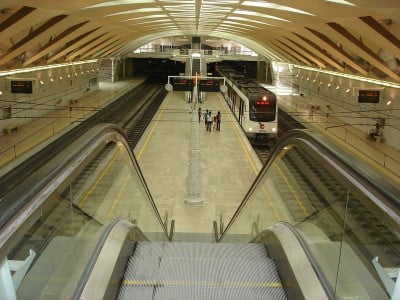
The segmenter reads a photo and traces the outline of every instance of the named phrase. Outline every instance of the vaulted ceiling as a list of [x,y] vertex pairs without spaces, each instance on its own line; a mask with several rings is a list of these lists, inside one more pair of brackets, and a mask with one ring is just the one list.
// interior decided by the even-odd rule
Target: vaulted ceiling
[[226,0],[31,0],[0,0],[0,69],[7,69],[122,55],[152,40],[163,37],[190,35],[217,37],[237,41],[258,52],[267,58],[272,60],[390,80],[400,83],[400,0],[280,0],[266,1]]

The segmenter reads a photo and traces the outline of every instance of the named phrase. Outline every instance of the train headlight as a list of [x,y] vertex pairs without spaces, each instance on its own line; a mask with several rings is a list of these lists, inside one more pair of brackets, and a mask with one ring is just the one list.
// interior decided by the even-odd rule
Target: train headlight
[[267,96],[263,96],[262,99],[264,101],[268,100],[267,99]]
[[253,130],[252,126],[251,128],[250,126],[248,130],[251,132]]
[[272,130],[272,132],[276,132],[276,127],[273,127]]

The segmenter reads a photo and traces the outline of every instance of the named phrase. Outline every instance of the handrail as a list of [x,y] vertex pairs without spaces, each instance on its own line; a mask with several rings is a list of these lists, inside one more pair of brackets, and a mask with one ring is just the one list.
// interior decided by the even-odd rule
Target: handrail
[[58,189],[62,183],[72,177],[74,173],[92,154],[101,149],[110,142],[122,143],[129,154],[134,167],[138,171],[138,175],[158,220],[166,235],[168,236],[166,228],[159,213],[136,160],[130,148],[125,134],[121,128],[112,124],[98,124],[89,130],[84,134],[51,159],[34,173],[3,197],[0,202],[0,210],[2,213],[0,216],[0,257],[7,251],[3,247],[13,235],[23,225],[25,221],[39,209],[50,195]]
[[[125,242],[127,240],[131,242],[138,241],[135,239],[132,240],[132,234],[139,234],[142,240],[148,241],[147,237],[144,234],[138,227],[132,224],[127,222],[121,218],[114,219],[110,224],[109,223],[106,227],[99,238],[86,266],[85,267],[83,272],[78,281],[78,285],[76,286],[73,294],[70,299],[82,299],[82,295],[88,282],[90,277],[91,277],[96,264],[99,259],[100,254],[107,242],[109,238],[113,240],[112,232],[115,231],[115,234],[119,234],[117,240],[122,244],[112,245],[117,248],[122,246]],[[121,228],[117,228],[119,224],[126,230],[122,230],[122,236],[121,233]],[[115,240],[110,242],[115,244]],[[119,256],[115,252],[114,255]]]
[[71,297],[71,299],[79,299],[81,294],[88,279],[98,258],[99,254],[111,232],[115,227],[122,219],[118,218],[113,220],[110,224],[108,224],[98,240],[90,258],[81,276],[75,289],[74,293]]
[[[288,223],[283,221],[278,223],[288,228],[293,234],[299,243],[303,250],[307,258],[318,278],[325,292],[329,299],[334,299],[334,292],[325,275],[321,270],[321,268],[318,263],[311,251],[307,243],[302,236],[295,227]],[[256,243],[260,242],[270,231],[267,229],[259,233],[251,242]]]
[[323,158],[334,168],[362,192],[396,222],[400,224],[400,191],[398,187],[388,181],[384,180],[381,175],[368,168],[360,161],[346,153],[339,147],[325,137],[317,133],[307,130],[294,129],[287,132],[276,145],[266,163],[255,180],[231,219],[228,225],[218,240],[222,240],[225,235],[235,221],[266,173],[272,165],[275,159],[286,146],[294,144],[300,144],[311,148]]

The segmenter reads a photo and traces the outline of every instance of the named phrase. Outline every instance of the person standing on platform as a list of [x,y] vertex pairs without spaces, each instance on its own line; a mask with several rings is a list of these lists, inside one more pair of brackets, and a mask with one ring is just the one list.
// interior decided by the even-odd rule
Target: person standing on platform
[[212,124],[213,128],[213,132],[215,132],[217,128],[217,116],[214,116],[213,119],[213,123]]
[[205,125],[207,128],[207,123],[208,113],[208,109],[206,109],[206,111],[204,115]]
[[217,122],[216,126],[216,130],[219,131],[220,131],[221,118],[221,114],[219,110],[216,117],[216,122]]
[[202,115],[201,108],[200,106],[198,110],[198,115],[199,123],[200,123]]
[[212,112],[210,111],[208,112],[207,123],[207,131],[210,131],[211,133],[212,119]]

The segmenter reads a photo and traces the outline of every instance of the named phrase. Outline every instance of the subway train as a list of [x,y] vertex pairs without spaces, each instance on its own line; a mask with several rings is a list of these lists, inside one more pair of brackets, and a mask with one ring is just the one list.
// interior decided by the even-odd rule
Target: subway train
[[235,70],[229,66],[222,65],[215,67],[218,75],[226,77],[227,92],[222,93],[224,97],[242,128],[245,132],[249,139],[254,144],[262,144],[267,143],[270,138],[275,138],[277,134],[277,126],[278,114],[277,99],[274,93],[263,87],[256,82],[248,78],[243,74]]

